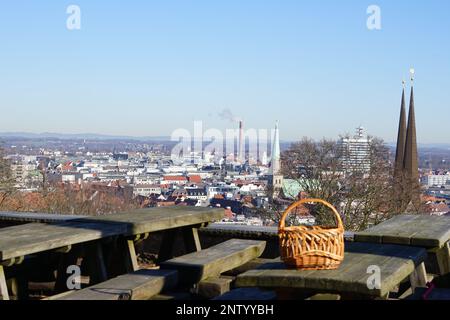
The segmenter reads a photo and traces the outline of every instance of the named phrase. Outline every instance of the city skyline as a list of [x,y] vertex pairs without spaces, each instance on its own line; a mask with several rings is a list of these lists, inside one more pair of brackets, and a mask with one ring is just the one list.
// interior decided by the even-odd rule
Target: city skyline
[[433,0],[423,4],[400,1],[376,1],[381,10],[381,30],[369,30],[366,25],[369,2],[346,1],[338,4],[328,0],[317,4],[288,1],[281,3],[238,2],[233,1],[222,4],[199,1],[191,5],[176,1],[165,3],[131,3],[125,7],[115,3],[74,2],[81,8],[81,30],[66,30],[67,3],[58,4],[48,1],[36,4],[30,1],[5,4],[0,14],[0,36],[3,46],[0,56],[2,94],[0,98],[0,132],[24,132],[89,133],[135,137],[168,136],[176,129],[183,128],[192,131],[194,121],[203,121],[205,128],[236,128],[237,124],[220,116],[225,109],[243,120],[246,128],[271,129],[275,120],[280,120],[280,140],[295,141],[304,136],[320,139],[324,137],[337,139],[339,134],[352,133],[360,124],[371,134],[393,144],[397,135],[399,92],[411,66],[416,69],[415,97],[418,143],[450,143],[443,132],[450,110],[446,105],[450,98],[450,93],[442,88],[450,86],[449,42],[443,41],[450,24],[446,17],[450,4],[446,1]]

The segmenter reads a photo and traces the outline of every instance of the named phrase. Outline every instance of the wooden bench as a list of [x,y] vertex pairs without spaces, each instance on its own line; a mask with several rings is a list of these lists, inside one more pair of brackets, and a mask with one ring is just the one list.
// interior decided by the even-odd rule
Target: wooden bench
[[161,263],[161,269],[178,270],[180,282],[186,285],[191,285],[196,284],[206,279],[220,276],[224,272],[234,269],[260,256],[264,250],[266,245],[265,241],[245,240],[233,239],[209,248],[169,260],[165,262]]
[[147,300],[160,293],[165,290],[171,289],[175,287],[178,281],[178,276],[176,270],[140,270],[135,272],[117,277],[93,286],[77,291],[61,295],[53,300]]

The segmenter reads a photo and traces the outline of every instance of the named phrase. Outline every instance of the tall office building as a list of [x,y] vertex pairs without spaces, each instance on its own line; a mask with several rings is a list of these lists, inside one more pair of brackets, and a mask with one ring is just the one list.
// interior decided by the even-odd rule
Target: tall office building
[[345,137],[340,140],[339,145],[339,149],[341,164],[343,171],[348,172],[360,172],[365,173],[369,172],[371,167],[370,146],[371,140],[366,136],[364,132],[364,128],[358,126],[355,136],[351,137]]

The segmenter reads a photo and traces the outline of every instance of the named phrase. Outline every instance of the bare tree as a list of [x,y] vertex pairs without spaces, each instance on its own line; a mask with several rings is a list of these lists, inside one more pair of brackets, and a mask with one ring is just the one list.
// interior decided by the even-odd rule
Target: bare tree
[[10,162],[6,158],[3,150],[0,146],[0,209],[2,209],[4,205],[8,198],[13,194],[15,190],[14,185],[15,185],[15,181],[12,174]]
[[[343,159],[348,151],[336,141],[326,139],[316,142],[308,138],[303,138],[300,142],[294,143],[291,148],[282,155],[282,164],[284,176],[297,181],[301,188],[308,197],[324,199],[334,205],[341,214],[346,229],[356,231],[365,229],[372,224],[376,224],[390,217],[396,212],[392,210],[392,190],[393,182],[388,150],[381,139],[370,138],[368,160],[354,163],[351,169],[343,167]],[[319,222],[325,224],[331,223],[329,214],[325,214],[325,208],[319,208],[316,212]]]

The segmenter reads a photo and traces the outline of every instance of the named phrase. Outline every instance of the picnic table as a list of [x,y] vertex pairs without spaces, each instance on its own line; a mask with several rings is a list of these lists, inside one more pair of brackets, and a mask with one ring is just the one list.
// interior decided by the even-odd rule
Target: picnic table
[[48,213],[26,212],[12,212],[0,211],[0,222],[4,221],[7,222],[17,222],[21,223],[38,222],[42,222],[46,223],[67,221],[77,219],[85,216],[73,215],[54,214]]
[[[0,295],[5,299],[9,298],[6,282],[4,267],[10,267],[21,264],[27,256],[50,251],[55,251],[63,253],[59,269],[56,285],[61,290],[65,287],[67,266],[76,264],[81,252],[85,252],[88,263],[91,267],[94,282],[100,282],[111,276],[116,276],[120,273],[139,270],[134,244],[147,238],[150,233],[161,231],[165,231],[160,252],[161,260],[172,258],[172,251],[176,233],[182,231],[189,252],[201,250],[197,229],[210,222],[222,218],[223,210],[211,208],[174,207],[165,209],[157,208],[143,209],[122,213],[103,216],[77,218],[54,223],[31,223],[0,229]],[[105,254],[103,248],[105,243],[109,245]],[[122,263],[125,268],[118,268],[118,261]]]
[[[422,248],[393,245],[385,245],[366,243],[346,243],[344,260],[338,270],[322,270],[302,271],[288,268],[280,259],[262,265],[256,269],[248,271],[238,276],[236,280],[236,287],[245,288],[258,287],[264,289],[276,289],[278,293],[283,295],[278,297],[286,299],[286,292],[292,298],[324,293],[332,293],[339,294],[343,298],[362,298],[366,299],[387,298],[390,292],[396,288],[400,283],[409,277],[413,287],[425,286],[427,281],[424,263],[426,256],[426,250]],[[381,271],[378,278],[376,271]]]
[[396,244],[423,247],[427,249],[430,253],[436,254],[440,274],[443,275],[450,273],[450,248],[449,244],[450,238],[450,217],[442,216],[414,215],[399,215],[372,228],[362,232],[356,233],[354,239],[358,242],[380,243],[389,244]]

